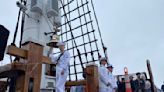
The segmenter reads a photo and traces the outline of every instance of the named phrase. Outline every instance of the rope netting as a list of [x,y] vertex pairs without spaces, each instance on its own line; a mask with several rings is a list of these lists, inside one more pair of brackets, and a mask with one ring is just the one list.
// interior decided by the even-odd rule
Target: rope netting
[[[105,55],[103,51],[104,47],[104,45],[102,39],[100,30],[95,12],[94,8],[93,4],[94,5],[92,0],[59,0],[61,7],[60,6],[61,15],[61,19],[62,23],[60,27],[61,28],[61,32],[59,34],[61,38],[61,40],[67,43],[66,45],[66,49],[70,52],[71,56],[69,72],[69,80],[78,80],[83,79],[83,75],[84,69],[86,64],[90,62],[94,62],[97,64],[99,64],[99,58],[101,53],[101,55],[103,54]],[[101,47],[102,47],[102,49],[98,49]],[[100,40],[100,41],[98,40],[99,38]]]

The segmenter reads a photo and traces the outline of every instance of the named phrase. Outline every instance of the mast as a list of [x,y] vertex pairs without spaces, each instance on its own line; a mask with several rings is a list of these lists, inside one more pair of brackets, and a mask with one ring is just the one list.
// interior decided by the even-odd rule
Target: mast
[[154,83],[154,79],[151,67],[150,62],[149,60],[146,60],[148,72],[150,77],[151,86],[152,92],[156,92],[155,84]]
[[[45,45],[50,41],[50,36],[45,35],[45,33],[54,31],[53,28],[57,26],[53,24],[60,24],[60,19],[58,19],[58,22],[56,22],[56,19],[60,17],[57,16],[59,15],[58,10],[58,1],[56,0],[27,0],[26,4],[27,10],[26,12],[25,10],[26,15],[27,15],[25,19],[24,29],[22,43],[27,43],[25,42],[31,41],[40,44],[44,46],[44,52],[43,50],[44,55],[47,55],[49,48],[49,47]],[[54,7],[53,5],[54,3]],[[57,2],[54,2],[55,1]]]

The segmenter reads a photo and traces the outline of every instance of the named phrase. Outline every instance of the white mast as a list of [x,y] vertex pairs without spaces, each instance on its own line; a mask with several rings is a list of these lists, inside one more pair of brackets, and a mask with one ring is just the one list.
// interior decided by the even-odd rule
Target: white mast
[[25,22],[23,36],[22,43],[24,43],[28,41],[32,41],[33,42],[38,43],[44,46],[44,56],[45,54],[46,56],[49,49],[47,45],[46,47],[46,42],[47,44],[50,40],[50,35],[47,36],[43,33],[51,32],[53,31],[54,23],[59,24],[60,24],[60,19],[57,21],[54,20],[57,18],[58,18],[58,1],[56,0],[27,0],[27,5],[26,3],[27,11],[25,11],[27,15],[25,19]]

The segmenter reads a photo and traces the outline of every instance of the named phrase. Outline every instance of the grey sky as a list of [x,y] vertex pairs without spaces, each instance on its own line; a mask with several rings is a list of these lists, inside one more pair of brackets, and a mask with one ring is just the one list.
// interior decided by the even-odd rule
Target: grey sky
[[[155,81],[155,82],[159,88],[164,80],[164,73],[162,72],[164,69],[164,59],[163,55],[164,51],[164,30],[164,0],[93,0],[95,4],[96,11],[98,18],[103,37],[104,42],[108,49],[109,60],[114,66],[115,67],[114,74],[123,74],[123,69],[126,65],[128,68],[130,73],[138,72],[139,71],[144,72],[142,71],[147,71],[146,66],[146,59],[150,59]],[[9,43],[11,42],[16,23],[17,17],[18,9],[15,4],[16,0],[1,0],[0,5],[0,24],[2,24],[10,30],[11,32]],[[4,64],[6,62],[0,62]]]
[[155,79],[155,83],[159,86],[161,85],[164,80],[163,75],[164,77],[163,69],[164,71],[164,59],[163,55],[164,51],[164,30],[164,1],[162,0],[95,0],[95,5],[99,21],[99,22],[104,40],[108,48],[108,51],[110,62],[114,65],[115,69],[114,73],[119,74],[123,73],[123,70],[124,66],[128,66],[129,72],[146,71],[147,71],[146,67],[146,63],[145,61],[146,59],[150,59],[152,68],[154,75]]

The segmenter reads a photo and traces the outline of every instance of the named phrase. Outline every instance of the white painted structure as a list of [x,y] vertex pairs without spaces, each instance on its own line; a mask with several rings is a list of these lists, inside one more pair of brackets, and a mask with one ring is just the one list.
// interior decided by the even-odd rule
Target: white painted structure
[[[24,29],[22,43],[24,43],[30,41],[40,44],[44,46],[44,54],[46,57],[49,50],[49,47],[45,45],[50,41],[50,36],[47,36],[43,33],[48,32],[52,32],[53,30],[54,24],[62,24],[60,23],[61,18],[57,15],[61,15],[59,13],[58,6],[59,8],[58,0],[27,0],[27,5],[26,3],[27,10],[24,12],[26,13]],[[42,66],[42,73],[41,84],[40,86],[41,92],[53,92],[53,89],[55,89],[55,77],[46,75],[46,66],[44,63]]]

